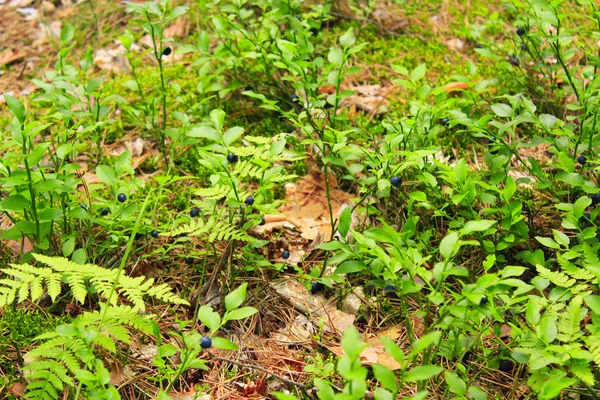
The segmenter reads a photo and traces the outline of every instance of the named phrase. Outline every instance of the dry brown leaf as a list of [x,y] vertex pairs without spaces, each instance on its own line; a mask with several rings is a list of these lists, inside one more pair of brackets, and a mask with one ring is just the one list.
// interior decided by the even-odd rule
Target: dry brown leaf
[[26,53],[17,49],[11,49],[7,48],[0,53],[0,66],[9,65],[20,60],[24,59],[27,55]]
[[469,88],[469,85],[465,83],[461,82],[454,82],[446,85],[443,90],[446,92],[461,91]]
[[19,397],[23,397],[27,384],[23,382],[15,382],[8,388],[8,392],[14,395]]
[[344,89],[354,90],[354,94],[342,100],[341,106],[350,108],[354,107],[358,110],[360,110],[369,114],[378,115],[386,113],[389,102],[387,99],[388,90],[378,83],[374,85],[362,85],[346,87]]
[[319,295],[313,295],[299,282],[291,280],[286,281],[272,282],[271,285],[283,299],[288,304],[304,314],[308,314],[311,320],[318,324],[322,321],[324,325],[324,330],[330,332],[334,332],[341,335],[346,329],[353,325],[356,316],[345,313],[337,309],[335,302],[331,302]]

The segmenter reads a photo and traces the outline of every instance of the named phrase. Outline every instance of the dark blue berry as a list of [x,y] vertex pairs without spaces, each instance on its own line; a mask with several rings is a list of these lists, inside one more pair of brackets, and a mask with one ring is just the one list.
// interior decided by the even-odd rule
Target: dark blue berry
[[136,232],[135,236],[135,240],[139,240],[143,238],[144,236],[144,234],[139,232]]
[[186,264],[190,265],[194,264],[194,260],[195,261],[193,257],[186,257],[185,260],[184,260]]
[[227,156],[227,161],[230,163],[235,163],[239,160],[238,156],[232,153],[229,153]]
[[590,196],[592,201],[592,205],[596,205],[600,203],[600,193],[598,194],[594,194]]
[[190,216],[194,218],[194,217],[198,217],[200,214],[200,209],[196,207],[193,207],[190,211]]
[[525,33],[525,28],[521,27],[519,27],[516,31],[517,35],[519,36],[523,36]]
[[208,337],[205,337],[201,338],[201,347],[204,349],[209,349],[212,345],[212,339]]
[[586,163],[586,159],[585,156],[581,155],[577,157],[577,162],[582,165],[584,165]]
[[396,286],[391,284],[387,284],[384,289],[384,293],[385,297],[390,298],[399,298],[398,295]]
[[175,158],[174,163],[176,166],[181,166],[182,162],[181,160],[177,159],[176,160]]
[[252,85],[248,85],[245,87],[245,91],[254,91],[254,87]]
[[446,117],[441,119],[440,118],[440,123],[445,126],[449,124],[450,118]]
[[168,388],[170,382],[169,381],[168,379],[164,378],[161,382],[161,386],[163,389],[167,389],[167,386]]
[[474,47],[477,49],[479,49],[483,48],[483,45],[479,43],[476,43]]
[[311,285],[311,292],[312,294],[316,294],[322,291],[325,287],[325,285],[319,282],[312,282]]
[[402,178],[401,178],[397,176],[393,176],[390,180],[391,185],[395,187],[399,187],[402,183]]
[[156,238],[154,239],[158,238],[159,234],[160,233],[156,230],[152,230],[150,234],[152,238]]
[[262,226],[266,224],[266,221],[264,217],[261,217],[261,221],[260,221],[259,225]]
[[480,305],[484,305],[488,303],[488,299],[487,296],[483,295],[480,301]]
[[248,196],[245,200],[245,204],[248,206],[252,206],[254,204],[254,200],[253,196]]
[[512,53],[509,57],[509,62],[514,66],[519,66],[520,64],[520,60],[513,54]]
[[499,370],[503,372],[509,372],[513,369],[514,365],[512,361],[504,359],[500,361]]
[[377,218],[377,214],[369,214],[369,216],[368,216],[370,221],[372,222],[376,220]]
[[309,28],[309,32],[314,36],[317,36],[319,31],[318,30],[318,29],[314,27],[310,27],[312,28]]
[[299,97],[298,95],[294,93],[295,94],[290,95],[290,101],[294,102],[298,102],[300,98]]
[[283,259],[289,259],[290,255],[290,252],[288,250],[284,250],[281,255]]
[[127,199],[126,195],[122,193],[118,194],[117,198],[119,202],[123,202],[122,203],[126,201]]
[[103,208],[100,210],[100,214],[103,216],[105,216],[109,214],[109,209],[107,208]]
[[172,52],[172,51],[171,47],[166,47],[165,49],[164,47],[162,54],[165,56],[169,56]]
[[87,210],[88,206],[85,204],[81,204],[80,207],[81,209],[86,210]]

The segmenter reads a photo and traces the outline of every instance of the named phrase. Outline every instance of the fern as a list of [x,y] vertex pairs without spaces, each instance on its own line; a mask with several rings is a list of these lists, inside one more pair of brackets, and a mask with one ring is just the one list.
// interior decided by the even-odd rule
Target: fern
[[207,221],[199,219],[179,227],[168,234],[170,236],[178,236],[182,234],[195,237],[202,237],[211,243],[217,240],[234,240],[246,242],[251,242],[256,240],[256,239],[226,221],[222,220],[219,216],[209,218]]
[[582,307],[583,298],[579,295],[572,298],[564,312],[562,312],[558,321],[558,332],[557,339],[563,342],[568,343],[576,342],[582,335],[580,324],[587,314],[587,310]]
[[75,383],[74,377],[79,374],[81,370],[93,372],[94,367],[98,362],[95,353],[99,348],[113,354],[117,352],[118,343],[131,344],[131,334],[130,329],[143,332],[152,335],[156,327],[151,315],[140,315],[135,308],[127,306],[114,306],[104,303],[100,303],[100,310],[84,313],[71,323],[57,327],[55,331],[41,334],[35,339],[45,341],[27,354],[27,359],[32,360],[25,368],[25,376],[30,382],[27,387],[29,399],[58,399],[58,393],[66,386],[74,387]]
[[[29,298],[33,301],[38,300],[44,293],[44,284],[53,302],[61,292],[61,282],[65,282],[69,286],[76,301],[83,303],[89,291],[89,287],[93,286],[98,294],[111,301],[111,305],[116,305],[118,296],[110,296],[119,271],[112,269],[106,269],[93,264],[78,264],[61,257],[51,257],[35,254],[35,258],[50,268],[32,266],[27,264],[17,265],[12,264],[7,268],[0,270],[14,279],[0,279],[0,307],[13,303],[17,297],[19,304]],[[176,304],[189,304],[186,300],[180,298],[171,292],[170,288],[165,284],[153,286],[154,280],[143,277],[134,278],[122,275],[115,286],[116,294],[125,297],[133,303],[136,310],[145,310],[144,296],[152,297],[165,302]]]
[[540,277],[548,280],[555,285],[562,288],[569,288],[573,286],[576,282],[575,280],[570,278],[564,272],[553,271],[542,266],[538,264],[536,268]]

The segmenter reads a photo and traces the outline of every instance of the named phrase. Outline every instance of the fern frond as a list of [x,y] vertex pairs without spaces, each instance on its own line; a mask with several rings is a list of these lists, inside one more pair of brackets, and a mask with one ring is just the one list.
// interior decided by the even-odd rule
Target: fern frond
[[559,287],[565,288],[569,288],[577,282],[573,279],[570,279],[567,275],[561,272],[556,271],[552,271],[538,264],[536,266],[539,276],[550,281],[555,285]]
[[[0,279],[0,307],[13,303],[18,295],[18,303],[25,301],[30,295],[32,299],[38,299],[43,292],[43,282],[45,282],[48,292],[53,300],[60,294],[61,282],[65,281],[71,289],[76,301],[83,303],[89,291],[88,286],[93,285],[98,293],[108,299],[115,285],[116,295],[124,296],[133,302],[137,310],[145,310],[144,296],[154,297],[151,291],[154,281],[143,276],[134,278],[124,275],[120,277],[116,285],[117,275],[117,270],[104,268],[91,264],[78,264],[61,257],[50,257],[34,254],[37,260],[51,268],[35,267],[27,264],[19,265],[14,265],[1,271],[15,279]],[[169,290],[169,296],[163,293],[158,299],[167,299],[175,304],[189,304]],[[116,304],[117,296],[113,296],[110,300],[111,304]],[[160,292],[164,291],[165,287],[161,285]]]
[[579,379],[586,384],[593,387],[595,383],[594,374],[591,369],[588,361],[580,359],[572,360],[570,367],[570,371]]
[[214,185],[216,186],[205,188],[200,188],[195,191],[195,194],[201,197],[208,199],[219,199],[228,196],[232,191],[231,186],[227,185]]
[[587,312],[586,309],[581,307],[583,300],[582,296],[578,295],[572,298],[564,312],[561,313],[557,324],[558,332],[557,339],[563,342],[568,343],[574,342],[582,336],[580,325],[581,321],[584,319]]

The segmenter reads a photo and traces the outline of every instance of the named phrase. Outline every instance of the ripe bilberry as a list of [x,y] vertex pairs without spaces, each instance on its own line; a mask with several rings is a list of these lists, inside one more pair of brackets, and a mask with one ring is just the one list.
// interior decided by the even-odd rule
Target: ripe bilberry
[[126,201],[127,199],[126,195],[122,193],[118,194],[117,198],[119,202],[123,202],[122,203]]
[[288,250],[284,250],[281,255],[284,260],[289,259],[290,255],[290,252]]
[[523,36],[525,33],[525,28],[521,27],[519,27],[516,31],[517,35],[519,36]]
[[105,216],[109,214],[109,209],[107,208],[103,208],[100,210],[100,214],[103,216]]
[[212,339],[208,337],[204,337],[202,338],[201,339],[201,346],[203,349],[207,349],[211,347],[212,345]]
[[312,282],[311,285],[311,292],[312,294],[316,294],[323,290],[325,287],[325,285],[319,282]]
[[181,160],[177,159],[175,159],[174,162],[175,166],[181,166],[182,162]]
[[440,118],[440,123],[445,126],[449,124],[450,118],[446,117],[441,119]]
[[227,161],[230,163],[235,163],[239,160],[238,156],[232,153],[229,153],[227,156]]
[[253,196],[248,196],[245,200],[245,204],[248,206],[252,206],[254,204],[254,200]]
[[310,27],[312,28],[309,28],[309,32],[314,36],[317,36],[319,31],[318,30],[318,29],[314,27]]
[[483,295],[480,301],[480,305],[484,305],[488,303],[488,299],[487,296]]
[[197,207],[193,207],[190,211],[190,216],[194,218],[194,217],[198,217],[200,214],[200,209]]
[[391,185],[395,187],[399,187],[402,183],[402,178],[401,178],[397,176],[393,176],[390,180]]
[[156,230],[152,230],[150,234],[152,238],[156,238],[154,239],[158,238],[159,234],[160,233]]
[[577,162],[582,165],[584,165],[586,162],[586,157],[582,155],[581,155],[577,157]]
[[390,298],[399,298],[397,293],[397,289],[395,285],[389,284],[387,285],[386,285],[384,289],[384,293],[385,297]]
[[193,257],[185,257],[185,260],[184,260],[186,264],[190,265],[194,264],[194,260],[195,261]]
[[172,48],[168,46],[169,47],[164,48],[162,53],[164,57],[165,56],[169,56],[172,52]]
[[509,57],[509,63],[513,65],[514,66],[519,66],[520,64],[520,60],[513,54],[512,53]]
[[600,193],[596,194],[594,194],[590,196],[592,201],[591,205],[596,205],[600,203]]

